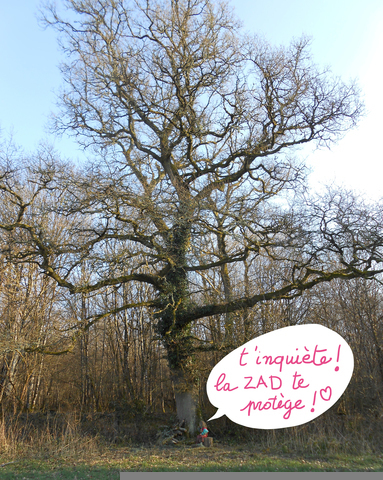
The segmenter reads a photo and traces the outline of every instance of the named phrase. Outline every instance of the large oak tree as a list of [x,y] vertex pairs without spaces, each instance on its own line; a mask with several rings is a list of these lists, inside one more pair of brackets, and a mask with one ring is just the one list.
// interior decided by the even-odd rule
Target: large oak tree
[[[67,60],[61,66],[65,85],[60,97],[61,110],[54,119],[55,132],[72,132],[82,146],[95,149],[91,162],[81,168],[59,163],[49,151],[21,172],[3,162],[0,187],[3,201],[12,205],[12,210],[1,218],[1,228],[18,246],[15,261],[34,261],[46,275],[74,294],[87,295],[128,284],[133,292],[138,284],[147,284],[147,298],[95,313],[78,327],[79,332],[107,314],[141,306],[154,310],[158,333],[165,347],[175,384],[178,415],[188,420],[190,430],[194,430],[195,412],[193,353],[197,347],[190,328],[197,319],[221,314],[226,324],[226,343],[230,346],[234,313],[268,300],[292,298],[322,282],[338,278],[371,277],[379,273],[383,241],[380,212],[357,202],[353,197],[331,193],[317,201],[304,201],[304,168],[296,159],[299,147],[309,143],[328,146],[356,124],[363,110],[357,87],[334,78],[328,70],[320,70],[311,62],[308,39],[295,40],[287,47],[274,48],[261,39],[244,33],[227,4],[208,0],[63,0],[64,13],[51,4],[44,11],[44,22],[56,28]],[[203,274],[216,270],[222,280],[222,292],[211,303],[201,294]],[[264,285],[255,280],[262,261],[280,265],[273,283]],[[232,271],[246,271],[246,289],[233,281]],[[83,265],[93,273],[85,278],[79,274]]]

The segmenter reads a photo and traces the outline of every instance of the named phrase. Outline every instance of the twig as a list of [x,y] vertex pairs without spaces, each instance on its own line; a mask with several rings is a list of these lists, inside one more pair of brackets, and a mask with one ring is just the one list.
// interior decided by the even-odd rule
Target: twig
[[3,467],[9,464],[15,463],[17,461],[10,461],[12,462],[8,462],[0,465],[0,467]]

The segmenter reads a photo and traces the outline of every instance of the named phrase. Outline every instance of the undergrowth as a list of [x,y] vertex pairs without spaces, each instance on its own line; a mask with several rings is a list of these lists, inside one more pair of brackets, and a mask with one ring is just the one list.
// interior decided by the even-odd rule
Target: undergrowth
[[[95,413],[81,415],[75,412],[58,413],[50,412],[18,415],[4,414],[0,419],[0,455],[2,459],[12,460],[18,458],[81,458],[91,454],[101,455],[112,448],[125,447],[158,447],[158,431],[165,425],[171,425],[175,420],[175,416],[137,413],[133,415],[129,412]],[[323,416],[308,424],[281,430],[255,430],[239,426],[226,419],[213,422],[207,426],[216,444],[240,447],[241,445],[250,446],[262,452],[285,455],[302,453],[312,455],[335,454],[380,454],[383,446],[383,428],[382,419],[370,418],[359,416]],[[183,445],[191,445],[195,441],[194,437],[184,440]]]

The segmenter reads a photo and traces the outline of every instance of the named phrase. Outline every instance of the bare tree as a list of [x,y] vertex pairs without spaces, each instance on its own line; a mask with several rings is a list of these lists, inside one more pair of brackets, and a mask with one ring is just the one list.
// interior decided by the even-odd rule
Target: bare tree
[[[296,297],[313,286],[337,278],[372,277],[379,269],[383,239],[380,225],[358,204],[344,206],[333,197],[326,203],[290,208],[285,193],[301,190],[305,169],[295,160],[296,148],[309,142],[328,145],[357,123],[362,111],[357,87],[333,78],[328,70],[319,70],[310,62],[308,39],[295,40],[287,48],[274,48],[257,38],[244,35],[226,4],[205,0],[63,0],[68,12],[67,19],[52,4],[45,9],[44,22],[59,31],[61,45],[69,60],[61,66],[66,88],[60,97],[62,110],[55,120],[55,130],[73,133],[82,145],[94,148],[97,155],[83,170],[46,160],[25,170],[25,182],[29,182],[31,194],[27,195],[15,172],[4,164],[0,173],[2,201],[14,204],[14,214],[0,220],[0,228],[15,235],[21,252],[14,260],[36,262],[40,269],[72,294],[102,293],[112,286],[138,291],[138,284],[147,284],[146,295],[87,315],[85,330],[102,318],[135,308],[154,311],[157,331],[166,349],[175,387],[178,416],[187,419],[191,432],[195,427],[195,400],[193,354],[197,344],[190,328],[197,319],[225,314],[230,339],[232,312],[241,312],[267,300]],[[256,264],[269,259],[284,266],[272,282],[263,282],[257,277]],[[207,281],[206,272],[218,272],[225,286],[214,298],[200,295]],[[246,289],[233,284],[229,276],[247,264]],[[50,228],[50,217],[66,219],[65,229]],[[85,260],[92,273],[85,283],[78,274]]]
[[348,282],[335,281],[327,285],[323,285],[313,293],[315,305],[311,313],[311,320],[325,325],[339,332],[346,340],[353,350],[355,362],[353,378],[346,394],[342,400],[343,413],[360,413],[365,415],[376,414],[380,416],[382,406],[383,378],[383,367],[382,344],[383,337],[382,318],[382,297],[381,276],[372,280],[358,279]]

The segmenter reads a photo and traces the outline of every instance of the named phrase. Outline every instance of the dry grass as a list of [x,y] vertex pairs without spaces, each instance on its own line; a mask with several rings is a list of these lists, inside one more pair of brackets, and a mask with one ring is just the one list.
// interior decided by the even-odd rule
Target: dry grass
[[155,445],[156,433],[166,418],[127,418],[125,422],[111,414],[99,414],[82,417],[73,413],[47,415],[40,414],[3,417],[0,423],[0,464],[9,463],[0,469],[0,478],[64,478],[118,478],[119,471],[383,471],[383,462],[380,445],[371,438],[373,425],[360,418],[347,419],[330,427],[330,423],[323,418],[315,424],[277,431],[252,431],[233,424],[226,424],[226,435],[218,424],[215,429],[214,447],[210,448],[194,448],[191,440],[172,446]]
[[30,421],[19,416],[3,418],[0,424],[0,452],[2,457],[11,458],[33,458],[40,457],[45,458],[61,456],[65,457],[86,455],[91,452],[98,453],[100,449],[100,440],[98,435],[92,435],[81,433],[80,420],[79,415],[73,414],[67,414],[60,418],[56,415],[42,419],[42,422]]
[[24,458],[3,468],[0,475],[2,479],[12,479],[16,478],[39,479],[49,478],[66,479],[72,478],[118,479],[120,471],[200,471],[213,472],[224,471],[241,472],[274,471],[349,471],[372,472],[383,471],[383,456],[369,455],[347,455],[341,454],[321,455],[299,454],[280,454],[271,452],[266,449],[260,450],[255,446],[248,445],[236,446],[217,444],[210,448],[194,448],[190,445],[185,445],[174,447],[105,447],[98,454],[94,452],[82,453],[78,455],[66,451],[64,455],[47,458]]

